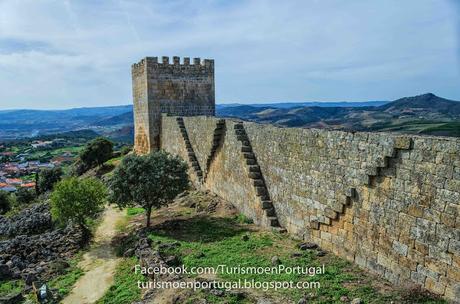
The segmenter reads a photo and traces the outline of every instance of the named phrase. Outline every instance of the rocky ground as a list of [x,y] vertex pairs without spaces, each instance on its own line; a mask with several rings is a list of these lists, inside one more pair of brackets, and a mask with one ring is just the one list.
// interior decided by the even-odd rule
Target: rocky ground
[[[0,217],[0,233],[3,239],[0,243],[0,282],[12,280],[22,280],[25,284],[26,291],[31,289],[33,283],[37,286],[41,286],[41,282],[45,282],[53,277],[64,269],[68,267],[67,260],[82,248],[83,244],[83,236],[81,231],[78,227],[54,228],[52,222],[48,204],[36,204],[25,209],[18,214],[10,218]],[[0,303],[8,303],[6,298],[0,297]],[[10,297],[17,297],[17,295],[10,295]]]
[[48,230],[52,229],[52,223],[50,211],[48,204],[34,204],[15,215],[10,218],[0,215],[0,237],[11,237],[19,235],[32,235],[41,233]]

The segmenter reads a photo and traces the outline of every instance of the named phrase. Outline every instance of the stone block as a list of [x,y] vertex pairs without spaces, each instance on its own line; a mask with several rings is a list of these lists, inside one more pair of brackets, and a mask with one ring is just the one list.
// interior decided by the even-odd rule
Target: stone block
[[407,256],[408,250],[408,246],[395,240],[393,242],[393,250],[398,254],[403,256]]
[[328,207],[324,209],[324,215],[331,219],[336,219],[338,216],[337,212]]
[[439,295],[443,295],[445,293],[446,285],[443,284],[435,280],[430,277],[427,277],[425,283],[425,288],[434,293]]

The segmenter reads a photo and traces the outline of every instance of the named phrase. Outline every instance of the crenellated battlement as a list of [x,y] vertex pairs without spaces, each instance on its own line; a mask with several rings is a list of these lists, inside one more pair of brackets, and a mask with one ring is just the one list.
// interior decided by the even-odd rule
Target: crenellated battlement
[[133,92],[135,120],[135,148],[138,153],[146,153],[158,149],[160,144],[159,133],[161,128],[160,113],[166,113],[170,115],[191,116],[201,115],[214,116],[215,110],[214,60],[197,58],[183,57],[175,56],[171,58],[167,56],[160,57],[146,57],[132,65]]
[[214,67],[214,59],[202,59],[198,57],[193,58],[192,62],[190,57],[183,57],[182,59],[178,56],[173,56],[171,62],[170,57],[166,56],[162,56],[161,58],[157,57],[146,57],[139,61],[139,62],[132,65],[132,71],[144,70],[146,64],[149,66],[171,66],[175,67],[179,66],[192,67],[206,68],[213,69]]

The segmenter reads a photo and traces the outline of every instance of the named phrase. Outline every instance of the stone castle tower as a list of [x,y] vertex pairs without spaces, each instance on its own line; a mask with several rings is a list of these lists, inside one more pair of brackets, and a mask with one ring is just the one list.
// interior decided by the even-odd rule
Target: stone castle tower
[[132,64],[132,77],[134,112],[135,136],[135,153],[144,154],[160,148],[161,113],[178,116],[195,116],[200,115],[215,116],[214,60],[206,59],[202,61],[198,58],[194,58],[191,65],[190,58],[184,57],[182,64],[180,58],[175,56],[171,64],[168,57],[163,56],[162,61],[158,63],[158,57],[146,57],[136,64]]

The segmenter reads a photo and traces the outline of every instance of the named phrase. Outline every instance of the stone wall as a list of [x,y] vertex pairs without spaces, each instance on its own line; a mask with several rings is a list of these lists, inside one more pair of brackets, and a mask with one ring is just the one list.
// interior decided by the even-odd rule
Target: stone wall
[[132,66],[133,95],[134,107],[135,137],[135,151],[140,154],[144,154],[159,148],[160,144],[161,113],[167,113],[171,115],[189,116],[200,115],[215,115],[215,109],[214,60],[206,59],[202,62],[200,58],[194,58],[192,65],[189,58],[185,57],[182,64],[179,57],[173,57],[173,62],[169,63],[169,57],[164,56],[159,63],[157,57],[147,57]]
[[[190,169],[190,174],[195,184],[211,191],[236,205],[239,210],[263,226],[277,227],[278,223],[290,233],[300,238],[314,242],[335,253],[398,284],[409,280],[422,285],[429,290],[452,300],[460,298],[460,140],[452,138],[408,136],[384,133],[354,133],[313,129],[285,128],[206,117],[184,117],[182,127],[174,117],[162,116],[161,147],[199,165],[203,177],[196,175],[198,171]],[[184,132],[189,140],[184,142]]]

